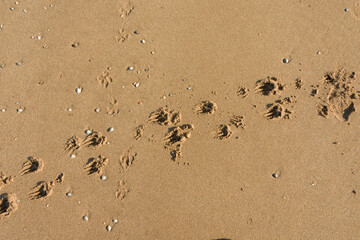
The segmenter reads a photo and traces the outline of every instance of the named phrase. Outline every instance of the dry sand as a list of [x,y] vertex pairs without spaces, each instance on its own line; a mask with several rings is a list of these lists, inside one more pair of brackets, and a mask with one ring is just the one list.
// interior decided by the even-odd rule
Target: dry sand
[[360,239],[359,219],[360,215],[359,109],[360,33],[360,0],[286,0],[219,1],[199,0],[168,1],[152,0],[112,1],[0,0],[0,7],[0,155],[0,239],[309,239]]

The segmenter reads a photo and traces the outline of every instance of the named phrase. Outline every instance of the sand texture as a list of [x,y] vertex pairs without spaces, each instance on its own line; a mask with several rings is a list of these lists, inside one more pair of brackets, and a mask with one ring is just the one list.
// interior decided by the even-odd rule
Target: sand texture
[[261,239],[360,239],[360,126],[360,0],[215,0],[9,0],[0,0],[0,240],[85,239],[172,240]]

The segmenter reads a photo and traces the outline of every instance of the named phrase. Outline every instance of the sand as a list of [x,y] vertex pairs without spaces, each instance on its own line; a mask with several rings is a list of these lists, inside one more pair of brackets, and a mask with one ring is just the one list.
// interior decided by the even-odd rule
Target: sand
[[360,192],[359,134],[360,54],[360,0],[340,1],[281,0],[225,1],[192,0],[70,1],[49,0],[29,1],[1,0],[0,5],[0,156],[0,239],[272,239],[359,239]]

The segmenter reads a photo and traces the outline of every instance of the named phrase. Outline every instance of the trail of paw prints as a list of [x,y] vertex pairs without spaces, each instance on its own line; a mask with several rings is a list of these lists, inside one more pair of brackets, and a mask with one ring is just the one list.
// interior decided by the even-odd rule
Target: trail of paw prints
[[107,137],[96,131],[92,131],[89,135],[86,136],[84,140],[83,140],[76,136],[73,136],[67,140],[67,141],[64,148],[65,152],[72,154],[69,156],[74,157],[76,156],[74,154],[82,148],[84,147],[88,147],[92,149],[96,149],[108,143],[107,138]]
[[53,194],[54,187],[59,183],[63,183],[64,179],[64,174],[62,173],[60,173],[56,179],[52,181],[46,182],[48,181],[42,181],[38,182],[36,186],[32,188],[30,192],[28,193],[28,197],[32,200],[39,200],[45,199],[49,197]]
[[[359,92],[353,87],[352,82],[356,80],[356,76],[355,72],[347,71],[344,69],[340,69],[330,72],[325,75],[321,81],[321,84],[317,85],[311,92],[311,96],[318,96],[318,101],[316,104],[316,108],[319,115],[326,118],[329,117],[330,113],[335,116],[335,118],[341,121],[348,122],[350,115],[356,111],[355,105],[359,98]],[[316,92],[313,90],[316,89]]]

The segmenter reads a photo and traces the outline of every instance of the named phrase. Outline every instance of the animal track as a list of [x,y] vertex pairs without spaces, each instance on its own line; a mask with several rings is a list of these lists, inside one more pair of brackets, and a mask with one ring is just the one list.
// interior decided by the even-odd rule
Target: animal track
[[134,5],[129,2],[128,2],[124,4],[123,4],[121,8],[119,10],[119,14],[121,18],[127,17],[129,15],[133,12],[135,8]]
[[245,129],[244,117],[239,115],[232,115],[230,118],[230,124],[234,125],[237,128],[242,127],[240,128]]
[[[293,107],[294,106],[290,104],[296,103],[297,101],[295,96],[289,96],[291,97],[286,97],[282,99],[277,100],[273,103],[267,105],[267,108],[264,114],[265,118],[269,120],[282,119],[280,118],[286,119],[290,119],[292,114],[293,114],[293,110],[288,109]],[[288,105],[289,107],[285,106]]]
[[222,124],[218,126],[213,132],[214,138],[220,139],[221,140],[229,138],[232,136],[232,132],[230,126],[225,124]]
[[120,43],[122,43],[126,41],[130,36],[131,35],[127,33],[124,29],[124,27],[122,27],[118,32],[116,36],[116,41]]
[[284,90],[285,86],[284,84],[280,83],[276,77],[271,77],[269,76],[265,79],[264,79],[257,81],[255,89],[255,93],[256,92],[260,93],[265,96],[271,95],[275,95],[279,93],[280,91]]
[[179,157],[181,157],[182,153],[181,151],[183,143],[188,139],[191,137],[191,132],[194,128],[195,127],[191,124],[186,124],[176,127],[170,128],[169,131],[164,137],[162,141],[164,148],[170,150],[170,152],[172,156],[172,160],[177,161]]
[[0,217],[10,216],[10,215],[18,209],[17,200],[17,198],[15,194],[11,194],[5,193],[0,195]]
[[241,86],[240,86],[237,92],[238,96],[242,96],[240,97],[245,98],[249,95],[248,94],[249,89],[245,87]]
[[295,80],[295,89],[301,89],[303,85],[302,80],[303,79],[299,78]]
[[120,160],[120,164],[123,170],[127,170],[133,163],[137,154],[136,152],[132,152],[134,151],[130,148],[129,148],[121,155]]
[[141,125],[137,126],[134,130],[134,138],[135,140],[139,140],[143,135],[144,129],[145,128],[144,125]]
[[119,111],[119,105],[118,101],[114,98],[112,98],[110,102],[108,107],[107,108],[107,113],[112,116],[114,116],[118,115]]
[[13,176],[7,176],[2,172],[0,172],[0,189],[1,189],[6,185],[12,182],[14,178]]
[[194,109],[195,109],[195,113],[196,112],[199,114],[214,114],[217,109],[217,105],[213,102],[211,101],[202,101],[201,103],[196,105]]
[[128,190],[125,180],[126,179],[123,179],[119,181],[118,188],[116,192],[115,193],[115,197],[121,200],[124,199],[129,192],[129,188]]
[[317,108],[318,114],[323,117],[327,118],[329,114],[329,111],[328,106],[327,106],[323,104],[318,103],[316,106]]
[[102,135],[100,132],[94,131],[92,134],[88,135],[87,136],[84,141],[83,141],[81,145],[96,149],[97,148],[106,144],[107,142],[107,137]]
[[44,164],[42,159],[38,158],[29,157],[27,161],[23,163],[22,168],[20,174],[23,175],[34,173],[36,173],[43,170]]
[[148,119],[148,122],[151,123],[156,123],[160,125],[168,126],[175,125],[179,124],[181,121],[181,117],[180,113],[174,110],[169,109],[161,107],[157,110],[151,113]]
[[356,79],[355,72],[348,72],[343,69],[339,69],[339,70],[327,73],[324,77],[322,81],[321,90],[319,98],[322,101],[316,106],[324,106],[320,108],[326,111],[319,111],[319,107],[318,107],[318,111],[319,115],[323,116],[327,116],[327,112],[333,113],[336,118],[341,121],[348,121],[350,116],[355,110],[355,100],[359,99],[358,93],[357,93],[352,85],[352,81]]
[[53,181],[48,182],[44,181],[39,182],[28,194],[28,196],[31,200],[44,199],[45,199],[51,196],[54,188],[57,183],[63,183],[64,178],[64,174],[62,173],[60,174],[59,174],[57,178]]
[[97,80],[103,87],[107,88],[112,82],[112,78],[110,76],[109,72],[105,71],[101,74],[102,75],[97,76]]
[[68,152],[73,153],[81,148],[81,140],[76,136],[72,136],[72,137],[68,139],[65,145],[65,149],[64,147],[65,152]]
[[102,173],[104,168],[107,164],[108,163],[108,159],[100,155],[99,154],[98,158],[91,158],[87,164],[85,165],[84,169],[87,173],[89,175],[96,173],[96,174],[100,174]]

